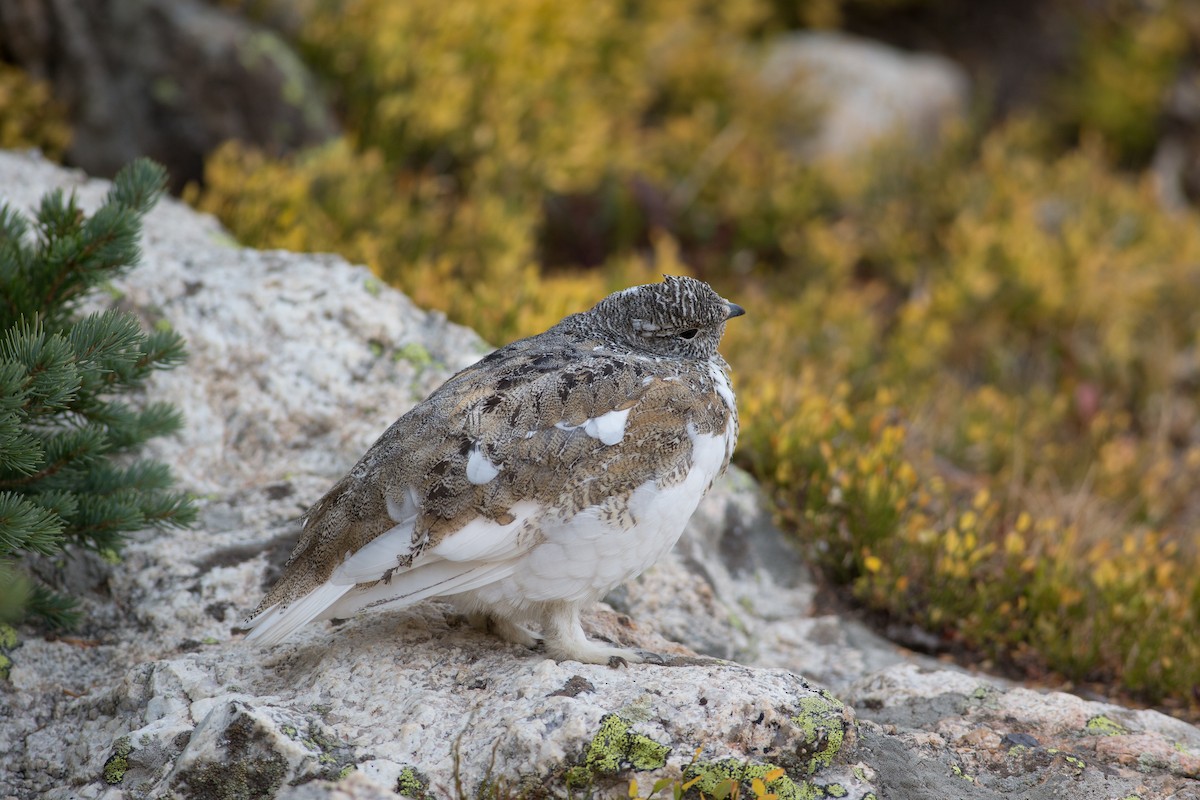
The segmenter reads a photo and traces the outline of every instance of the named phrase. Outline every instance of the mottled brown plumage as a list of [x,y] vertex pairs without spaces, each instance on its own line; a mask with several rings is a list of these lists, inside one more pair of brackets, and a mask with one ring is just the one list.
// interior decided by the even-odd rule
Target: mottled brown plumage
[[[552,655],[598,661],[635,655],[587,643],[578,627],[578,611],[674,542],[712,478],[727,465],[737,433],[737,417],[725,363],[716,350],[727,319],[743,312],[694,278],[667,278],[663,283],[629,289],[606,298],[589,311],[571,316],[542,334],[509,344],[452,377],[425,401],[393,423],[350,472],[306,513],[302,535],[284,574],[246,623],[266,642],[282,638],[309,619],[345,614],[366,606],[411,602],[413,596],[455,596],[469,613],[493,617],[493,627],[508,638],[528,643],[534,640],[521,623],[540,623]],[[570,564],[577,548],[581,559],[623,558],[647,537],[654,540],[628,565]],[[680,495],[678,514],[659,507],[657,496],[674,497]],[[694,474],[697,447],[703,448],[704,475]],[[650,521],[639,538],[639,515]],[[556,572],[555,557],[565,562],[561,575]]]

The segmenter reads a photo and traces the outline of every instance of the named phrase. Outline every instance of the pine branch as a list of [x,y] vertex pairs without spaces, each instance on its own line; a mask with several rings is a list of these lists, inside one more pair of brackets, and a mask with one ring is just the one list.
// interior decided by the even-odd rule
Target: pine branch
[[[107,431],[101,426],[88,424],[78,427],[72,427],[47,436],[41,441],[44,448],[44,466],[30,474],[0,480],[0,490],[28,490],[40,483],[47,483],[49,488],[53,488],[52,479],[63,477],[62,473],[71,471],[77,473],[102,456],[109,450]],[[66,480],[73,480],[75,476],[69,475]]]
[[151,403],[139,410],[130,412],[121,425],[111,428],[110,445],[112,452],[124,452],[139,446],[148,440],[177,432],[183,428],[184,420],[180,411],[171,404],[163,403]]
[[[17,475],[26,476],[34,474],[45,459],[44,451],[38,439],[22,428],[19,417],[15,413],[0,414],[0,475]],[[4,481],[0,477],[0,485]]]
[[31,494],[30,498],[35,501],[37,505],[49,512],[54,514],[61,520],[68,520],[74,518],[78,512],[78,500],[77,491],[62,489],[47,489]]
[[24,414],[32,417],[68,409],[75,400],[79,385],[79,377],[70,344],[65,338],[57,334],[47,334],[41,321],[35,317],[32,321],[22,318],[0,340],[0,363],[15,363],[26,370],[27,375],[21,388],[25,393]]
[[183,338],[173,330],[154,330],[147,337],[144,347],[144,354],[140,363],[148,369],[159,370],[168,370],[185,363],[187,356],[186,347]]
[[52,591],[45,587],[35,584],[31,588],[25,606],[26,615],[41,619],[44,624],[57,629],[71,629],[78,625],[81,615],[77,609],[77,601]]
[[9,555],[22,551],[52,555],[60,550],[63,537],[63,522],[56,514],[25,498],[11,492],[0,492],[0,556]]
[[[74,194],[65,197],[61,190],[52,191],[43,198],[36,213],[37,244],[31,252],[22,240],[27,229],[23,222],[10,222],[18,215],[6,208],[0,218],[0,281],[4,271],[12,272],[10,284],[23,284],[22,291],[5,292],[11,318],[42,313],[53,328],[64,327],[78,301],[91,289],[126,272],[138,263],[141,255],[138,243],[141,219],[163,193],[166,183],[165,170],[147,159],[140,159],[118,173],[102,207],[90,217],[83,216]],[[4,270],[5,261],[12,263],[11,269]],[[11,256],[5,259],[6,247]]]
[[193,497],[189,493],[160,491],[145,495],[142,502],[142,512],[147,524],[158,527],[187,528],[194,524],[198,516]]
[[167,182],[166,170],[148,158],[139,158],[122,169],[116,177],[107,197],[107,202],[125,207],[135,212],[139,217],[145,215],[157,202],[165,191]]
[[109,372],[124,364],[136,362],[140,354],[140,346],[146,337],[135,318],[128,314],[113,310],[91,314],[75,322],[68,332],[67,337],[75,358],[79,364],[93,366],[96,371]]
[[138,230],[138,217],[126,209],[105,205],[83,224],[83,231],[45,239],[45,257],[49,269],[37,279],[39,308],[55,310],[47,315],[56,322],[71,312],[84,294],[104,281],[117,277],[137,263],[140,254],[136,245]]

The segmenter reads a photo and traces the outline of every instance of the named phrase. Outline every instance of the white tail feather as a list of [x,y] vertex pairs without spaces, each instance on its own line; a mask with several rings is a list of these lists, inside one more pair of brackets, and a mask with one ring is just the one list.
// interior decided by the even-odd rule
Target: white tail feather
[[293,603],[285,607],[271,606],[246,625],[251,631],[246,640],[265,646],[274,645],[284,640],[301,627],[315,619],[353,587],[353,585],[335,585],[327,582]]
[[394,573],[389,582],[380,582],[364,590],[354,592],[338,598],[318,618],[324,619],[348,617],[357,611],[368,606],[394,603],[399,607],[406,607],[425,599],[457,594],[482,587],[511,575],[515,569],[515,562],[452,562],[439,560],[407,571]]

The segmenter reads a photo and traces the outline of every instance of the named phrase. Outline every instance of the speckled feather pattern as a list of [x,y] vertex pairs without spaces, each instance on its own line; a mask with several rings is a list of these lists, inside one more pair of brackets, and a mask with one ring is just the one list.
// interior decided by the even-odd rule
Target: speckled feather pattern
[[586,510],[617,532],[638,527],[629,502],[640,486],[666,490],[685,481],[692,466],[696,442],[718,437],[725,441],[718,472],[727,466],[737,435],[737,413],[728,381],[728,367],[716,350],[728,318],[743,313],[699,280],[669,277],[662,283],[628,289],[605,298],[589,311],[569,317],[542,334],[509,344],[452,377],[428,398],[394,423],[343,478],[305,514],[303,533],[284,574],[247,623],[270,608],[283,609],[318,591],[347,559],[390,531],[403,530],[409,537],[373,578],[353,587],[360,592],[430,559],[433,551],[481,518],[515,531],[504,557],[519,558],[544,540],[544,527],[561,527]]

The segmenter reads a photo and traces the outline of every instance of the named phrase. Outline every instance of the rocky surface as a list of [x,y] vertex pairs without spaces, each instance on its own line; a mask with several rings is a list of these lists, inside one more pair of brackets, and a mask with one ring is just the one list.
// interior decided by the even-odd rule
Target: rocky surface
[[1041,692],[1019,687],[1001,687],[993,680],[910,665],[897,665],[860,679],[841,696],[859,714],[859,757],[874,768],[880,798],[956,797],[965,800],[1062,797],[1077,800],[1139,799],[1200,800],[1200,729],[1154,711],[1136,711],[1059,692]]
[[[165,200],[147,219],[144,264],[113,288],[114,301],[153,324],[172,324],[190,343],[189,365],[157,377],[152,394],[180,405],[189,422],[183,434],[152,447],[201,498],[202,522],[192,531],[136,536],[119,565],[73,558],[64,575],[87,600],[88,625],[71,637],[51,639],[23,630],[9,680],[0,689],[0,798],[317,798],[628,796],[631,778],[645,797],[659,780],[692,781],[709,795],[722,779],[773,778],[767,785],[781,797],[1083,797],[1197,798],[1200,730],[1167,717],[1013,687],[916,660],[851,621],[812,613],[817,591],[799,559],[773,525],[751,480],[735,471],[708,496],[675,552],[584,619],[591,635],[691,658],[689,651],[730,660],[693,659],[688,666],[609,668],[554,661],[475,631],[441,603],[306,629],[292,642],[264,652],[245,646],[235,627],[284,560],[297,533],[293,521],[395,418],[451,373],[488,350],[474,334],[412,304],[365,272],[334,257],[238,249],[212,220]],[[25,154],[0,153],[0,198],[26,209],[54,186],[76,190],[86,208],[97,205],[107,186]]]
[[337,126],[313,76],[278,35],[235,14],[198,0],[0,0],[0,54],[53,85],[56,98],[66,105],[74,135],[66,159],[96,175],[110,175],[138,155],[150,155],[166,165],[177,188],[202,176],[203,157],[222,142],[233,138],[278,153],[323,141],[334,134]]

